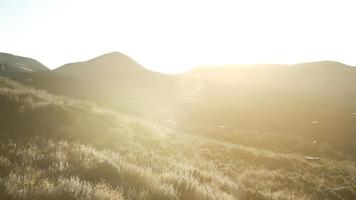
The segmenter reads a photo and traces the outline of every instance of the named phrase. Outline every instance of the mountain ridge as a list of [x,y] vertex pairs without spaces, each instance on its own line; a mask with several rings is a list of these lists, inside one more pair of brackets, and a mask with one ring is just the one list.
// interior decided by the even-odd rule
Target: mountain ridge
[[[142,71],[148,71],[163,74],[144,67],[135,60],[127,55],[117,51],[112,51],[83,61],[73,62],[67,63],[57,68],[51,69],[47,67],[37,60],[33,58],[12,54],[10,53],[0,52],[0,64],[4,62],[4,57],[19,59],[32,62],[41,67],[35,66],[35,69],[33,71],[41,70],[39,71],[50,71],[64,73],[62,72],[67,72],[67,68],[73,65],[78,65],[90,63],[91,64],[102,64],[107,65],[108,59],[110,62],[114,61],[116,65],[121,65],[121,67],[125,64],[129,64],[129,66],[133,67]],[[212,65],[204,65],[191,68],[191,69],[181,73],[173,74],[174,75],[178,75],[186,73],[193,71],[199,71],[203,69],[220,69],[218,70],[227,69],[251,68],[260,67],[265,67],[263,68],[274,67],[288,68],[291,67],[309,67],[318,66],[318,68],[322,68],[329,67],[333,68],[337,67],[351,70],[356,69],[356,67],[341,62],[330,60],[322,60],[318,61],[304,62],[292,64],[276,64],[272,63],[254,64],[234,64]],[[24,69],[19,71],[25,72],[30,70]],[[127,66],[125,69],[129,69]],[[16,64],[15,62],[11,64]]]

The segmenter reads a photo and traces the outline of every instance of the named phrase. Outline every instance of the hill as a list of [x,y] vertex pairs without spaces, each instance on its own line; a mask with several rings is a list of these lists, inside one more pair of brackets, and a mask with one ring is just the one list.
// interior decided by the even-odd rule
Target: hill
[[49,69],[45,66],[39,62],[33,59],[14,55],[5,53],[0,53],[0,73],[13,72],[31,72],[44,71],[48,71]]
[[310,96],[316,100],[341,106],[347,106],[352,108],[356,108],[356,91],[353,86],[356,85],[356,67],[352,67],[341,63],[329,61],[322,61],[320,62],[315,62],[290,65],[239,65],[203,67],[197,68],[188,73],[188,74],[197,78],[218,82],[239,87],[239,86],[255,88],[257,87],[264,88],[268,90],[278,90],[282,92],[286,92],[295,93],[301,96]]
[[144,68],[131,58],[121,53],[117,52],[111,52],[83,62],[80,62],[67,64],[56,69],[54,71],[65,74],[70,75],[74,75],[78,76],[82,75],[91,76],[102,76],[119,75],[122,73],[141,73],[149,71]]
[[[186,82],[190,82],[185,89],[185,93],[190,95],[196,101],[185,101],[178,110],[184,119],[185,130],[194,130],[198,132],[207,133],[206,129],[213,129],[217,137],[226,131],[230,133],[229,140],[234,137],[232,132],[242,132],[277,133],[294,135],[312,140],[326,141],[338,148],[351,152],[355,152],[356,148],[355,144],[356,118],[354,114],[356,109],[356,92],[355,88],[356,82],[356,68],[334,62],[327,61],[323,62],[308,63],[287,66],[285,65],[247,65],[215,66],[198,68],[184,74],[183,77]],[[228,130],[220,127],[229,127]]]
[[356,151],[356,114],[356,91],[354,87],[356,83],[356,72],[355,68],[336,62],[327,61],[289,65],[238,65],[201,67],[188,72],[176,75],[167,75],[150,71],[144,68],[131,58],[118,52],[113,52],[82,62],[69,64],[49,72],[37,72],[31,73],[17,72],[5,75],[12,79],[52,93],[77,99],[93,101],[100,106],[109,108],[119,112],[137,116],[184,131],[192,132],[201,135],[230,142],[237,141],[241,133],[279,134],[301,138],[311,141],[325,142],[337,149],[350,154]]
[[[176,91],[176,76],[163,74],[151,71],[143,67],[129,57],[118,52],[111,52],[89,60],[82,62],[68,64],[58,68],[52,72],[58,76],[68,77],[80,81],[85,88],[74,85],[72,87],[77,88],[78,91],[85,91],[85,94],[74,96],[77,98],[93,100],[103,106],[109,107],[118,111],[125,112],[142,116],[154,112],[151,108],[162,107],[166,108],[172,106],[170,99],[175,97]],[[64,90],[62,94],[67,93]]]
[[[323,144],[314,144],[301,138],[277,135],[265,135],[261,138],[250,134],[241,135],[241,143],[237,144],[212,139],[187,132],[185,133],[140,119],[127,116],[102,108],[90,103],[54,95],[25,86],[5,78],[0,78],[0,138],[0,198],[5,200],[10,199],[258,199],[352,199],[356,198],[354,159]],[[309,155],[320,156],[320,160],[312,161],[305,160],[303,151],[309,151]],[[296,148],[292,153],[282,150]],[[254,148],[253,143],[262,145]]]

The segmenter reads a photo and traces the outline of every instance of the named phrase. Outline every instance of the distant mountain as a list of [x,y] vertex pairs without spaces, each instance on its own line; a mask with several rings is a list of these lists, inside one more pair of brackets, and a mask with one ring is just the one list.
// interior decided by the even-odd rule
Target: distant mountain
[[219,66],[203,67],[195,69],[185,74],[197,79],[206,80],[213,82],[220,83],[229,86],[249,88],[259,88],[268,91],[276,90],[287,93],[295,93],[301,96],[309,96],[325,102],[341,106],[348,106],[356,109],[356,67],[352,67],[341,63],[329,61],[314,62],[291,65],[241,65]]
[[122,74],[127,75],[127,74],[147,72],[148,70],[144,68],[139,64],[131,58],[121,53],[117,52],[111,52],[89,60],[87,61],[67,64],[56,69],[53,71],[60,73],[68,75],[82,75],[93,76],[91,75],[100,76],[115,76]]
[[[78,80],[85,86],[77,89],[79,91],[87,91],[80,98],[93,100],[98,103],[121,111],[143,115],[151,114],[156,107],[165,107],[172,102],[170,100],[176,93],[175,88],[176,80],[176,76],[172,75],[167,75],[157,72],[151,71],[143,67],[130,57],[118,52],[111,52],[89,60],[87,61],[67,64],[54,70],[53,73],[59,75],[72,78]],[[75,84],[72,88],[78,87]]]
[[14,55],[6,53],[0,53],[0,73],[11,72],[32,72],[45,71],[49,71],[49,69],[41,63],[31,58],[30,58],[19,56]]

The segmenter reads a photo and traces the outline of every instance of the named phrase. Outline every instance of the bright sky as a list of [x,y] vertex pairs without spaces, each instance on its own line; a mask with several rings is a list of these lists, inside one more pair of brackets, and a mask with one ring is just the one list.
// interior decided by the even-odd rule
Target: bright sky
[[208,64],[275,63],[285,64],[321,60],[333,60],[356,66],[356,2],[352,0],[244,0],[143,0],[111,1],[99,0],[95,1],[85,0],[0,0],[0,51],[35,58],[51,68],[56,68],[66,63],[86,60],[111,51],[118,51],[128,55],[144,66],[154,70],[169,73],[180,72],[195,66]]

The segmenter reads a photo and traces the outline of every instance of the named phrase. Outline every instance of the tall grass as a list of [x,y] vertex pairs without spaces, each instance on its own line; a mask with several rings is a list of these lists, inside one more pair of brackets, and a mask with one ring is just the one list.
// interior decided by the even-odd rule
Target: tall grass
[[[159,125],[125,116],[97,107],[92,103],[77,101],[28,88],[11,81],[0,78],[0,109],[5,112],[0,113],[1,124],[0,133],[0,199],[153,199],[202,199],[262,199],[356,199],[356,171],[355,162],[347,156],[333,157],[327,156],[316,162],[306,162],[302,151],[283,151],[283,147],[274,148],[270,145],[257,145],[253,137],[240,142],[236,140],[232,142],[211,137],[204,137],[196,134],[184,133],[173,130],[169,131]],[[286,140],[277,135],[270,135],[275,140]],[[16,123],[4,124],[19,119],[21,127]],[[305,141],[295,140],[303,146]]]

